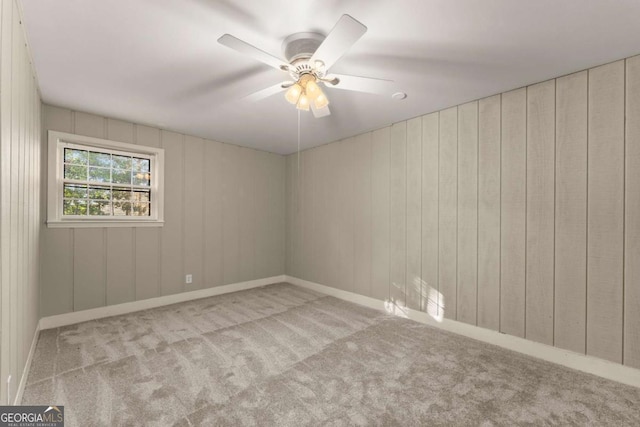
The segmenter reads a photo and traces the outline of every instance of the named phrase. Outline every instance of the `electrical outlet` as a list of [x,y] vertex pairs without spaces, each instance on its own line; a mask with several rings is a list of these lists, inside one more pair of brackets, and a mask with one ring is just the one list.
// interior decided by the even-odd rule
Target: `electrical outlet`
[[193,282],[193,278],[192,274],[187,274],[185,278],[185,283],[187,284],[191,284]]

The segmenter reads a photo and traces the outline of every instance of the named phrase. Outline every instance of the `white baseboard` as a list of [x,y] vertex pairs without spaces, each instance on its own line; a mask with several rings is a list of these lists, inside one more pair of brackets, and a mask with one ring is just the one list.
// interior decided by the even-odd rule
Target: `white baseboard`
[[39,328],[41,330],[49,329],[107,317],[115,316],[162,306],[223,294],[245,290],[285,281],[286,276],[282,275],[231,284],[199,290],[141,300],[114,305],[44,317],[40,319]]
[[411,319],[432,326],[530,356],[622,383],[640,388],[640,370],[597,358],[528,340],[472,325],[448,319],[437,320],[428,314],[424,312],[396,306],[388,301],[383,301],[290,276],[286,276],[286,282],[351,302]]
[[14,405],[19,405],[21,404],[28,376],[35,351],[39,336],[40,328],[39,323],[38,323],[35,330],[31,345],[18,387],[16,391],[16,395],[14,401]]

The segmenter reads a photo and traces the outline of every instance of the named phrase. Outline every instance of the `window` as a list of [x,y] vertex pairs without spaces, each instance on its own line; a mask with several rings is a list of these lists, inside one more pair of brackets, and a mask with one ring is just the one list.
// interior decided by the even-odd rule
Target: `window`
[[161,226],[163,221],[163,149],[141,146],[64,133],[49,131],[49,152],[48,227]]

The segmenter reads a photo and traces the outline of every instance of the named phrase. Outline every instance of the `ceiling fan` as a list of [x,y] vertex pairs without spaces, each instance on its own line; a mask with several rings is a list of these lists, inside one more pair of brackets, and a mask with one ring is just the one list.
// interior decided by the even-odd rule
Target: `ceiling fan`
[[286,60],[280,59],[249,44],[229,34],[225,34],[217,40],[220,44],[252,57],[260,62],[287,73],[291,80],[282,82],[248,95],[245,99],[255,101],[271,96],[286,89],[285,98],[300,110],[312,111],[316,118],[329,115],[329,101],[320,86],[379,94],[388,94],[391,90],[390,86],[393,82],[389,80],[338,74],[329,74],[328,71],[349,49],[367,31],[367,27],[345,13],[326,37],[320,34],[311,32],[301,32],[290,35],[283,41],[283,52]]

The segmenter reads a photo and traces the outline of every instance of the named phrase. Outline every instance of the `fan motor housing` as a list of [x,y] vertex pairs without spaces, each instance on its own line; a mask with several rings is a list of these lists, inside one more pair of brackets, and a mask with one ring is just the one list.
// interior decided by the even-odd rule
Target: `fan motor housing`
[[283,42],[282,47],[284,56],[290,64],[298,60],[305,59],[309,59],[317,49],[325,38],[325,36],[321,34],[312,32],[302,32],[298,33],[295,33],[287,37]]

